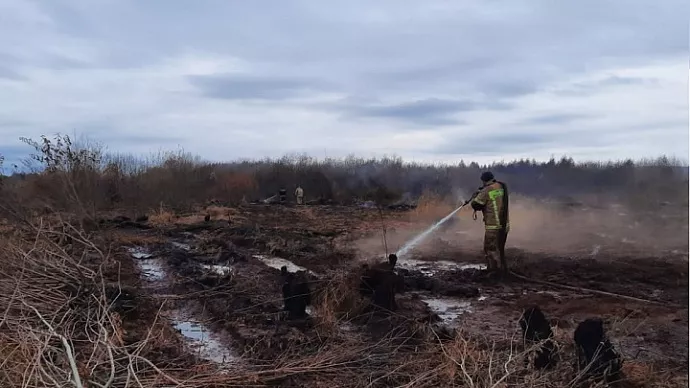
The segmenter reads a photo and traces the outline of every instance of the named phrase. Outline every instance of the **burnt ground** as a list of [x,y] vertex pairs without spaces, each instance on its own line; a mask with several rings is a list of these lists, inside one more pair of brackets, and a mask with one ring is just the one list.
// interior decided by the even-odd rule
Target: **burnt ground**
[[[509,358],[516,372],[504,380],[508,385],[533,384],[534,373],[523,370],[514,353],[523,349],[517,320],[525,307],[537,304],[551,320],[563,357],[562,367],[555,374],[539,376],[553,386],[566,386],[572,377],[572,333],[577,323],[588,317],[603,317],[611,340],[625,358],[626,386],[683,385],[688,372],[688,259],[653,256],[573,258],[509,249],[513,271],[532,279],[583,288],[580,292],[513,278],[496,280],[475,269],[434,268],[437,259],[473,265],[484,262],[479,252],[446,248],[435,255],[417,254],[413,258],[427,262],[435,273],[430,277],[415,269],[398,271],[405,276],[405,291],[397,297],[400,309],[392,314],[373,314],[367,301],[353,291],[362,258],[355,248],[357,240],[380,232],[381,219],[378,210],[335,206],[292,207],[255,205],[232,210],[230,217],[205,222],[196,215],[192,222],[180,218],[178,224],[142,229],[130,224],[108,229],[124,247],[139,247],[155,257],[166,275],[157,281],[141,280],[138,260],[121,248],[122,283],[134,289],[147,304],[140,314],[124,316],[132,330],[143,327],[160,311],[164,323],[181,310],[203,321],[231,354],[218,363],[237,370],[250,370],[258,377],[256,383],[285,386],[452,386],[466,384],[470,377],[481,386],[489,386],[503,375],[500,367],[486,373],[479,364],[489,354],[496,353],[495,360]],[[312,271],[308,276],[315,297],[310,318],[299,321],[285,321],[282,309],[280,272],[256,257],[279,257]],[[166,355],[185,367],[210,363],[207,359],[190,359],[193,350],[180,350],[186,338],[180,334],[159,354],[162,362]],[[457,358],[448,352],[448,344],[463,343],[465,353],[476,356],[474,372],[459,372]],[[410,221],[407,212],[385,211],[387,226],[404,228]],[[660,302],[652,304],[593,294],[584,289],[601,290]],[[431,308],[429,301],[441,300],[441,310]],[[447,301],[459,303],[448,308]],[[436,372],[427,376],[430,367]]]

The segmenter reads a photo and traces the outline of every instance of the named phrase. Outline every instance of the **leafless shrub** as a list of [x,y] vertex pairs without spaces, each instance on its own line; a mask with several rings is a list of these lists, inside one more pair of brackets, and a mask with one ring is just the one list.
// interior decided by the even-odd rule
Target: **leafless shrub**
[[221,204],[234,205],[242,201],[270,197],[281,187],[292,188],[299,184],[304,188],[307,200],[322,199],[345,203],[369,198],[382,188],[389,194],[396,196],[404,195],[416,197],[433,195],[451,204],[458,202],[458,193],[476,188],[481,170],[490,169],[511,187],[513,193],[565,201],[615,201],[641,208],[654,208],[667,203],[688,206],[688,168],[685,162],[664,157],[653,160],[575,163],[571,158],[553,159],[545,163],[524,160],[480,166],[476,163],[464,164],[428,165],[404,162],[395,156],[376,159],[349,158],[320,160],[303,155],[288,155],[282,158],[224,163],[208,163],[184,151],[163,152],[147,157],[108,153],[103,146],[93,142],[76,143],[67,136],[56,136],[53,140],[43,136],[40,141],[22,138],[24,142],[35,149],[30,159],[39,165],[31,174],[15,174],[4,179],[3,196],[9,193],[22,200],[22,204],[35,209],[47,206],[56,211],[82,212],[84,216],[93,216],[94,211],[115,208],[129,211],[135,216],[158,208],[161,202],[173,210],[189,210],[214,198]]

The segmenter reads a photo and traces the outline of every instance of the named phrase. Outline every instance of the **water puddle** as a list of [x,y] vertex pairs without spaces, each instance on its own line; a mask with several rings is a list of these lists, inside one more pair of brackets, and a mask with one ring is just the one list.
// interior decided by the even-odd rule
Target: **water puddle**
[[227,347],[223,345],[217,335],[210,330],[202,323],[187,319],[181,319],[179,313],[173,320],[173,326],[180,331],[191,349],[199,358],[216,363],[222,364],[234,361],[238,358]]
[[135,262],[144,278],[149,281],[161,281],[165,276],[165,272],[163,269],[163,261],[159,258],[152,258],[155,256],[142,247],[132,247],[127,249],[133,258],[137,259]]
[[486,264],[475,264],[454,262],[442,260],[438,261],[424,261],[412,259],[403,259],[398,261],[398,266],[409,270],[417,270],[426,276],[431,276],[440,271],[461,270],[467,270],[471,269],[482,270],[486,269]]
[[131,247],[127,248],[127,249],[131,255],[133,257],[137,259],[147,259],[153,257],[153,254],[149,253],[147,249],[142,247],[137,246],[135,247]]
[[561,298],[561,294],[557,292],[553,291],[539,290],[541,291],[537,291],[536,294],[544,295],[548,295],[556,299],[560,299]]
[[142,274],[146,280],[153,281],[158,281],[162,280],[165,276],[165,272],[163,269],[163,263],[161,259],[147,259],[136,261],[139,267]]
[[469,301],[465,301],[443,298],[423,298],[422,301],[429,306],[429,308],[441,318],[443,322],[447,324],[451,323],[463,314],[472,312],[471,304]]
[[375,202],[371,201],[366,201],[362,203],[358,206],[365,208],[375,208],[376,206]]
[[[222,364],[233,361],[237,359],[227,347],[223,345],[218,335],[210,331],[205,325],[192,319],[184,318],[180,311],[173,312],[172,323],[175,329],[179,330],[185,339],[187,346],[201,358],[215,363]],[[160,284],[164,284],[166,275],[163,264],[163,258],[156,258],[144,248],[140,247],[133,247],[128,249],[135,261],[141,272],[141,276],[146,280]],[[205,266],[210,270],[222,274],[226,274],[231,268],[227,266],[217,265]],[[185,249],[184,244],[178,248]]]
[[216,274],[222,276],[227,276],[233,273],[234,272],[234,268],[230,266],[226,265],[212,265],[202,264],[201,266],[204,270],[215,273]]
[[297,265],[288,260],[282,258],[276,257],[269,257],[262,255],[254,255],[253,257],[259,260],[269,267],[274,268],[280,270],[281,266],[286,266],[289,273],[290,272],[307,271],[310,275],[318,276],[316,273],[303,267]]
[[191,246],[189,244],[172,241],[171,244],[172,245],[177,248],[180,249],[187,251],[189,251],[191,250]]
[[594,245],[592,251],[591,250],[590,256],[595,257],[597,256],[601,249],[601,245]]

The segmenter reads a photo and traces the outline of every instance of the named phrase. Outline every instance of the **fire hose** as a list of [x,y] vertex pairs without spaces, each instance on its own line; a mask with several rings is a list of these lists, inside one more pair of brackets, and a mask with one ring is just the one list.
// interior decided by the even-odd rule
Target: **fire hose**
[[[464,202],[461,206],[461,208],[467,205],[478,195],[482,188],[483,187],[480,187],[473,193],[469,199]],[[473,211],[472,217],[475,222],[477,219],[477,212],[478,211],[474,210]]]

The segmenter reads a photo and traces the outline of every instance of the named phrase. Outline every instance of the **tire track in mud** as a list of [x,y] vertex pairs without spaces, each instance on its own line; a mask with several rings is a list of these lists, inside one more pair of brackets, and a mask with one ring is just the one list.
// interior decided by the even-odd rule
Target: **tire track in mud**
[[[241,264],[247,264],[247,258],[237,261],[225,260],[197,251],[199,241],[189,240],[198,236],[185,234],[185,242],[175,241],[172,236],[163,244],[150,250],[141,246],[132,246],[128,248],[129,253],[138,268],[145,289],[151,297],[164,301],[167,305],[162,314],[172,327],[178,331],[184,340],[186,351],[202,360],[213,363],[221,369],[230,369],[229,365],[244,367],[249,366],[240,354],[242,346],[235,342],[246,342],[245,334],[241,329],[228,331],[223,326],[222,313],[207,304],[217,297],[211,296],[201,296],[210,290],[185,291],[178,283],[186,281],[194,283],[201,282],[210,277],[218,283],[230,284],[238,271],[242,271]],[[250,264],[258,264],[278,274],[282,266],[286,266],[289,272],[305,271],[314,278],[319,278],[319,274],[280,257],[257,254],[251,254]],[[269,308],[268,315],[281,315],[282,308]],[[353,329],[346,323],[337,325],[339,330],[348,331]],[[315,310],[310,305],[307,310],[310,319],[315,317]],[[241,310],[234,312],[242,314]],[[278,293],[275,300],[280,298]]]
[[[221,368],[229,363],[237,363],[239,359],[229,346],[223,344],[228,337],[227,333],[220,333],[209,328],[192,303],[188,301],[172,302],[176,305],[171,308],[165,308],[162,313],[163,317],[178,331],[183,338],[186,351],[197,356],[198,358],[215,364]],[[171,287],[170,269],[161,255],[150,252],[146,248],[139,246],[129,247],[129,252],[140,271],[145,290],[150,292],[151,296],[160,298],[167,302],[165,295],[159,293],[169,291]],[[225,266],[216,265],[207,267],[208,271],[215,272],[221,276],[226,276],[230,273]],[[189,245],[174,243],[172,245],[178,249],[189,250]]]
[[[528,303],[542,303],[556,319],[558,327],[568,328],[572,320],[580,319],[584,313],[597,313],[588,309],[587,294],[550,291],[551,287],[515,282],[501,283],[485,279],[479,272],[485,266],[430,258],[422,257],[418,259],[399,259],[398,271],[413,279],[439,280],[445,283],[438,287],[420,287],[416,284],[400,297],[407,303],[401,313],[411,318],[418,317],[418,311],[409,310],[411,305],[423,305],[439,318],[435,325],[496,339],[505,338],[506,333],[518,331],[513,316]],[[207,252],[191,251],[190,243],[197,250],[200,236],[189,236],[196,240],[185,244],[170,240],[165,244],[183,255],[187,266],[197,268],[196,274],[212,274],[221,279],[229,279],[235,271],[243,271],[242,265],[249,264],[254,272],[259,265],[272,269],[264,273],[259,269],[258,276],[266,281],[278,283],[280,266],[286,265],[290,272],[304,270],[314,277],[325,276],[314,271],[322,272],[322,267],[335,266],[334,262],[317,262],[311,259],[317,255],[291,255],[289,259],[296,258],[295,262],[279,257],[259,254],[255,245],[243,246],[246,261],[224,265],[221,257],[212,258]],[[258,335],[276,333],[295,330],[295,326],[274,324],[282,303],[276,283],[274,291],[269,290],[260,296],[247,297],[254,305],[266,300],[265,295],[271,296],[266,308],[252,309],[248,305],[234,312],[235,316],[250,314],[261,317],[250,318],[228,332],[218,334],[220,344],[231,344],[235,353]],[[479,293],[472,297],[447,295],[452,285],[477,287]],[[621,337],[619,343],[624,344],[627,352],[634,354],[642,340],[632,337]],[[222,319],[222,309],[217,308],[209,313],[216,320]],[[200,316],[205,314],[205,307],[195,307],[194,314]],[[207,332],[219,331],[217,324],[207,324]],[[304,336],[313,336],[312,332],[303,328],[296,328]],[[603,305],[611,305],[612,301],[596,298]],[[657,352],[658,344],[646,345],[653,352]],[[254,325],[263,325],[263,331],[252,331]],[[149,275],[155,280],[157,271],[149,271]],[[567,306],[578,306],[576,311],[569,311]],[[614,318],[620,313],[613,311],[610,315]],[[224,233],[224,240],[233,240]],[[259,250],[266,251],[265,247],[259,246]],[[549,266],[554,267],[556,263],[549,262]],[[216,363],[221,364],[223,360],[216,359]],[[589,276],[590,268],[583,275]],[[545,272],[544,268],[539,267],[538,271]],[[625,324],[633,325],[632,321]]]
[[[305,271],[314,279],[323,279],[323,275],[281,257],[256,253],[245,255],[251,258],[231,263],[229,259],[225,265],[219,263],[221,254],[213,258],[198,245],[202,243],[197,236],[189,236],[197,241],[186,240],[184,244],[171,239],[164,245],[172,247],[171,257],[177,254],[180,267],[169,271],[188,278],[203,274],[190,270],[193,268],[200,269],[206,273],[213,273],[231,283],[230,277],[238,271],[243,271],[241,266],[248,264],[255,265],[259,263],[266,268],[271,268],[271,275],[277,279],[281,267],[286,266],[289,272]],[[184,319],[180,318],[179,307],[168,314],[173,326],[182,330],[182,334],[190,349],[201,348],[200,358],[212,361],[220,365],[230,357],[226,355],[232,351],[220,352],[217,345],[220,341],[202,346],[197,345],[206,338],[225,338],[231,347],[237,347],[236,355],[251,336],[261,335],[261,329],[257,328],[257,334],[242,328],[247,324],[238,323],[232,325],[231,332],[217,333],[224,324],[212,324],[197,331],[209,333],[203,338],[192,331],[188,322],[200,321],[198,316],[204,315],[207,306],[192,308],[188,302],[185,308],[187,313]],[[438,322],[434,326],[452,326],[459,316],[472,311],[471,300],[440,297],[431,293],[417,290],[413,290],[404,297],[408,303],[407,308],[412,316],[405,318],[401,315],[399,319],[415,321],[419,316],[420,306],[426,306],[431,313],[436,315]],[[435,263],[411,260],[401,261],[401,270],[414,270],[416,275],[428,276],[436,273],[440,270],[468,270],[481,269],[482,265],[470,264],[462,264],[446,261]],[[242,309],[233,311],[234,316],[245,314],[263,314],[268,322],[274,320],[269,316],[281,314],[282,301],[279,292],[275,292],[275,301],[280,301],[267,309],[252,312],[250,306],[246,306],[245,313]],[[338,320],[334,327],[342,335],[351,335],[358,332],[363,334],[369,330],[364,327],[357,327],[363,324],[367,327],[366,320],[353,326],[353,322]],[[160,264],[161,258],[147,257],[142,263],[145,267]],[[216,306],[209,310],[215,321],[222,320],[223,312]],[[295,322],[266,328],[270,331],[280,331],[294,326]],[[310,307],[307,311],[310,319],[318,318],[318,310]],[[155,271],[154,280],[160,280],[160,270]],[[242,251],[256,251],[253,247],[244,246]],[[254,297],[252,305],[260,304]],[[402,310],[403,315],[409,315]],[[238,341],[239,345],[232,345]],[[219,356],[221,352],[225,357]]]

